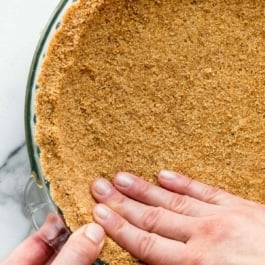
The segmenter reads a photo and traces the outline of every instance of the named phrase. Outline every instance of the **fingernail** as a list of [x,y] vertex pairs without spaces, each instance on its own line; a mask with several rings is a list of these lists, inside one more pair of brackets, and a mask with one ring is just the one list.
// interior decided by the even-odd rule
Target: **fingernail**
[[97,205],[94,210],[95,215],[102,219],[106,219],[108,218],[110,214],[110,210],[106,207],[102,205]]
[[96,244],[97,244],[101,243],[104,237],[104,232],[102,228],[99,225],[91,223],[86,226],[84,234],[88,238]]
[[96,182],[94,185],[94,189],[98,194],[103,195],[107,195],[111,193],[112,187],[110,183],[102,179],[101,179],[97,181]]
[[46,220],[44,225],[42,226],[40,230],[41,234],[46,240],[48,242],[49,242],[57,238],[58,236],[67,232],[67,229],[62,220],[60,216],[55,214],[49,214]]
[[68,229],[59,215],[55,214],[49,214],[47,218],[45,223],[38,232],[43,241],[49,244],[49,245],[55,252],[59,252],[62,247],[67,240],[71,233]]
[[159,178],[160,177],[167,180],[172,180],[176,178],[176,173],[171,171],[165,170],[161,170],[159,174]]
[[127,174],[123,173],[119,173],[116,177],[115,182],[116,183],[121,186],[124,187],[128,187],[132,185],[133,184],[133,180],[132,177]]

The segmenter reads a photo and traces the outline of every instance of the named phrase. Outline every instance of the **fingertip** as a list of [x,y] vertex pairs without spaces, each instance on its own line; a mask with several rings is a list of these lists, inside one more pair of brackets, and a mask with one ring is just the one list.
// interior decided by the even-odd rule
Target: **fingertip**
[[96,260],[100,253],[103,247],[104,243],[105,233],[103,228],[99,225],[95,223],[91,223],[81,227],[72,234],[69,238],[66,244],[65,244],[53,263],[53,265],[68,264],[74,264],[78,265],[87,264],[92,264]]
[[158,178],[164,180],[170,181],[176,179],[177,175],[175,172],[168,170],[163,169],[163,170],[160,171],[158,175]]
[[113,187],[111,183],[105,179],[101,178],[99,178],[93,183],[91,188],[92,190],[93,195],[97,197],[104,197],[110,195],[113,189]]
[[176,185],[181,186],[186,185],[186,184],[189,180],[189,178],[179,173],[173,171],[167,170],[161,170],[158,175],[158,180],[163,186],[163,183],[172,183],[172,182]]
[[97,204],[94,208],[93,210],[93,214],[96,220],[97,221],[101,221],[101,222],[106,220],[109,219],[109,218],[111,214],[111,209],[109,208],[105,205],[101,204]]
[[86,225],[84,229],[84,235],[90,240],[97,245],[100,245],[104,241],[105,233],[103,228],[99,225],[95,223],[91,223],[87,225]]
[[114,180],[115,187],[116,186],[118,186],[122,188],[128,188],[132,186],[134,182],[134,176],[129,173],[125,172],[119,172],[116,176]]

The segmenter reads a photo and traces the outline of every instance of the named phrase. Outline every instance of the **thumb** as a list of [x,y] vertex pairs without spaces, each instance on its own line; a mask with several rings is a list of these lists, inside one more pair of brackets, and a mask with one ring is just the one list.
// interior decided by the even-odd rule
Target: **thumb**
[[53,255],[57,246],[54,245],[54,242],[59,238],[63,238],[67,239],[67,235],[70,235],[62,220],[59,216],[54,214],[50,214],[47,218],[45,223],[38,232],[35,233],[18,246],[10,255],[1,265],[11,265],[15,264],[26,265],[44,265]]
[[52,265],[73,265],[71,264],[80,265],[90,265],[96,260],[100,253],[104,243],[104,231],[102,227],[95,223],[91,223],[82,227],[72,234],[55,259],[52,263]]

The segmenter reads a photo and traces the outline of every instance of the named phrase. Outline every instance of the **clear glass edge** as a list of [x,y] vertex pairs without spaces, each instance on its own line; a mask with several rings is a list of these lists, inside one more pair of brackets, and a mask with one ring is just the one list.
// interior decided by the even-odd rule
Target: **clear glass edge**
[[30,162],[32,176],[37,184],[41,187],[45,183],[45,179],[41,170],[40,164],[40,160],[37,147],[34,136],[34,117],[35,113],[34,109],[35,91],[35,87],[37,83],[37,68],[41,63],[42,60],[41,55],[44,51],[45,46],[47,43],[48,38],[52,33],[52,29],[56,20],[61,15],[64,10],[64,8],[69,1],[67,0],[61,0],[58,4],[54,11],[41,36],[36,49],[34,53],[28,77],[26,89],[25,104],[24,114],[25,134],[27,146],[28,155]]
[[[41,221],[36,222],[34,215],[35,211],[43,209],[41,205],[46,205],[50,213],[59,214],[59,210],[55,203],[52,200],[49,192],[48,183],[45,178],[41,168],[40,162],[39,149],[37,144],[35,141],[35,98],[37,82],[37,77],[50,39],[55,31],[58,20],[63,14],[68,4],[74,2],[67,0],[61,0],[57,5],[41,35],[41,36],[34,53],[30,68],[26,87],[24,111],[24,124],[27,149],[31,170],[31,178],[26,185],[24,193],[24,202],[28,212],[31,217],[34,228],[39,230],[41,223]],[[40,200],[38,204],[33,201],[36,197],[36,193]],[[43,223],[46,220],[42,220]]]
[[[60,0],[55,9],[42,33],[34,53],[30,68],[26,87],[24,111],[24,123],[27,151],[30,163],[31,171],[31,176],[25,188],[24,195],[24,202],[31,217],[32,223],[35,229],[37,230],[41,227],[36,221],[34,217],[35,212],[42,209],[43,206],[48,207],[50,212],[56,214],[62,214],[51,198],[48,186],[49,184],[45,178],[41,168],[39,152],[37,143],[35,141],[35,128],[34,130],[35,123],[34,119],[35,113],[35,104],[34,106],[38,72],[42,61],[45,49],[48,45],[53,34],[52,30],[57,28],[57,24],[61,21],[57,21],[60,16],[61,18],[67,8],[78,0]],[[33,189],[35,194],[37,192],[40,197],[41,202],[37,203],[30,201],[32,191]],[[97,259],[92,265],[108,265],[109,263]],[[67,233],[71,233],[67,227]]]

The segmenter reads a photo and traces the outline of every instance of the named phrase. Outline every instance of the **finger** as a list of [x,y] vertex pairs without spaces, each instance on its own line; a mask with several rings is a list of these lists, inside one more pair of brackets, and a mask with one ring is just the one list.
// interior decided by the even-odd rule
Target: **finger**
[[174,192],[190,196],[197,199],[207,203],[215,204],[220,205],[226,205],[230,206],[231,204],[240,202],[241,204],[241,199],[218,188],[207,185],[189,178],[180,174],[170,171],[162,170],[158,176],[159,183],[164,187]]
[[[168,210],[158,207],[148,206],[141,203],[133,200],[125,196],[115,189],[109,181],[102,179],[98,179],[92,186],[92,192],[96,200],[107,205],[126,219],[132,224],[144,230],[155,233],[168,238],[174,239],[185,242],[191,237],[194,230],[196,226],[196,218],[191,217],[178,214]],[[170,222],[170,226],[168,225]]]
[[188,247],[184,243],[165,238],[153,233],[149,233],[138,228],[134,226],[128,222],[119,215],[106,206],[101,204],[100,204],[95,207],[93,211],[94,217],[97,222],[103,226],[107,234],[123,248],[130,252],[134,256],[148,264],[173,264],[177,265],[192,264],[190,256],[188,252]]
[[4,264],[5,265],[11,265],[15,264],[26,265],[40,265],[45,264],[52,257],[54,253],[54,249],[49,242],[51,242],[65,231],[65,226],[61,218],[56,215],[49,215],[45,223],[40,230],[26,240],[8,257]]
[[104,243],[104,231],[102,227],[97,224],[92,223],[82,227],[72,234],[55,259],[51,265],[73,265],[71,264],[80,265],[90,265],[96,260],[99,255]]
[[164,208],[175,212],[180,214],[199,217],[200,216],[207,216],[211,215],[215,213],[219,210],[217,206],[207,203],[198,200],[188,196],[178,194],[152,184],[141,179],[128,173],[123,172],[116,175],[114,182],[114,184],[117,189],[128,196],[132,198],[140,201],[147,204]]

